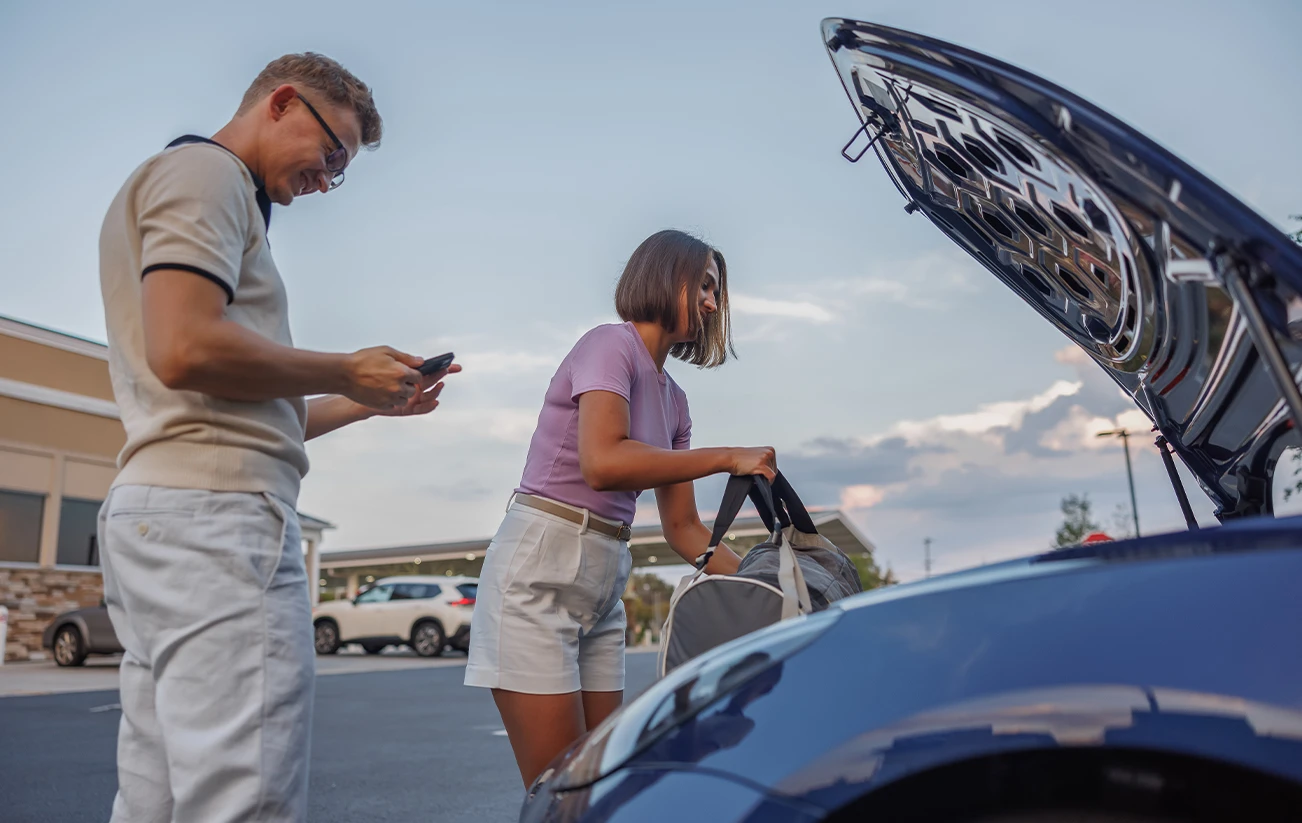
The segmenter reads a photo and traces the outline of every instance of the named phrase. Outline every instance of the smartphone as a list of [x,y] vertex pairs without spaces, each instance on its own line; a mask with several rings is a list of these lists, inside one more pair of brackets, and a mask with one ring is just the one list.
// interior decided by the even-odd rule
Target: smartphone
[[451,365],[454,359],[454,354],[450,352],[426,360],[418,367],[418,371],[424,376],[428,376],[445,369]]

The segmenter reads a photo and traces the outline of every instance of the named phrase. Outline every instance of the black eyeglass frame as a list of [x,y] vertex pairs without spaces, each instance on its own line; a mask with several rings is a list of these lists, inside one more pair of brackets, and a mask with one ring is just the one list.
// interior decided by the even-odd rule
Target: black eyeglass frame
[[334,151],[330,152],[325,159],[327,171],[331,172],[332,176],[329,185],[329,190],[334,190],[344,183],[345,175],[344,170],[348,162],[347,150],[326,122],[309,101],[296,91],[296,96],[306,107],[332,141],[336,147]]

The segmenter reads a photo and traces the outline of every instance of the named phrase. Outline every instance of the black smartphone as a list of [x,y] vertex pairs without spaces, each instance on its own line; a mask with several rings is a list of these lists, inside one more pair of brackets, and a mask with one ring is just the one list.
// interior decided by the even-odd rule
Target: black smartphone
[[450,352],[426,360],[418,367],[418,371],[424,376],[428,376],[445,369],[451,365],[454,359],[454,354]]

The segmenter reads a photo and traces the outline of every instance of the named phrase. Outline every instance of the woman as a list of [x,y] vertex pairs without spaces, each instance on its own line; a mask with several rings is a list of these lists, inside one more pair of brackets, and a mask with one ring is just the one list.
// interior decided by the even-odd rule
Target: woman
[[[705,551],[710,535],[696,511],[692,480],[717,473],[776,475],[776,460],[773,448],[690,448],[691,423],[685,394],[663,369],[669,354],[699,367],[718,367],[732,353],[724,256],[698,238],[668,229],[650,237],[632,254],[616,289],[615,304],[623,323],[599,326],[583,336],[562,362],[550,384],[531,444],[522,481],[486,554],[472,625],[466,685],[491,688],[526,787],[559,752],[618,708],[623,698],[626,615],[621,598],[632,566],[627,543],[639,491],[654,488],[665,538],[675,552],[691,563]],[[740,559],[724,546],[710,560],[709,573],[735,573]]]

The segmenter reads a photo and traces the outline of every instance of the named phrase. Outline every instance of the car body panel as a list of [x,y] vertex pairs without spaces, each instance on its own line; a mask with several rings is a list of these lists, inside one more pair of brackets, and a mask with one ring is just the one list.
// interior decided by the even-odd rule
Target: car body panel
[[[832,606],[843,615],[825,634],[779,666],[775,686],[738,710],[724,697],[627,764],[642,769],[703,769],[762,786],[770,796],[831,810],[905,777],[963,759],[1010,751],[1112,746],[1192,755],[1302,782],[1302,656],[1293,652],[1302,629],[1302,598],[1296,597],[1296,582],[1302,579],[1302,519],[1258,518],[1203,531],[1094,546],[1062,560],[1053,553],[857,595]],[[579,805],[586,790],[576,790],[570,803]],[[574,819],[616,819],[593,815]]]
[[800,823],[821,819],[820,810],[788,799],[771,797],[762,788],[733,777],[696,769],[671,767],[636,767],[623,770],[600,781],[586,792],[548,797],[546,803],[527,804],[521,823],[537,821],[573,821],[590,817],[610,822],[660,820],[667,809],[680,810],[679,819],[710,821],[744,821],[748,823]]
[[55,634],[61,626],[71,624],[77,628],[88,653],[101,654],[114,654],[121,653],[123,649],[112,626],[106,606],[101,605],[61,613],[50,622],[43,632],[42,644],[44,648],[52,648]]
[[1277,228],[1168,151],[1086,101],[1034,75],[967,49],[909,32],[857,21],[830,18],[822,24],[823,41],[863,128],[878,139],[872,148],[912,210],[920,210],[944,233],[1095,360],[1153,421],[1212,498],[1220,517],[1271,512],[1270,478],[1282,449],[1299,442],[1280,389],[1258,355],[1224,270],[1240,267],[1291,372],[1302,368],[1302,345],[1293,335],[1302,331],[1302,250]]

